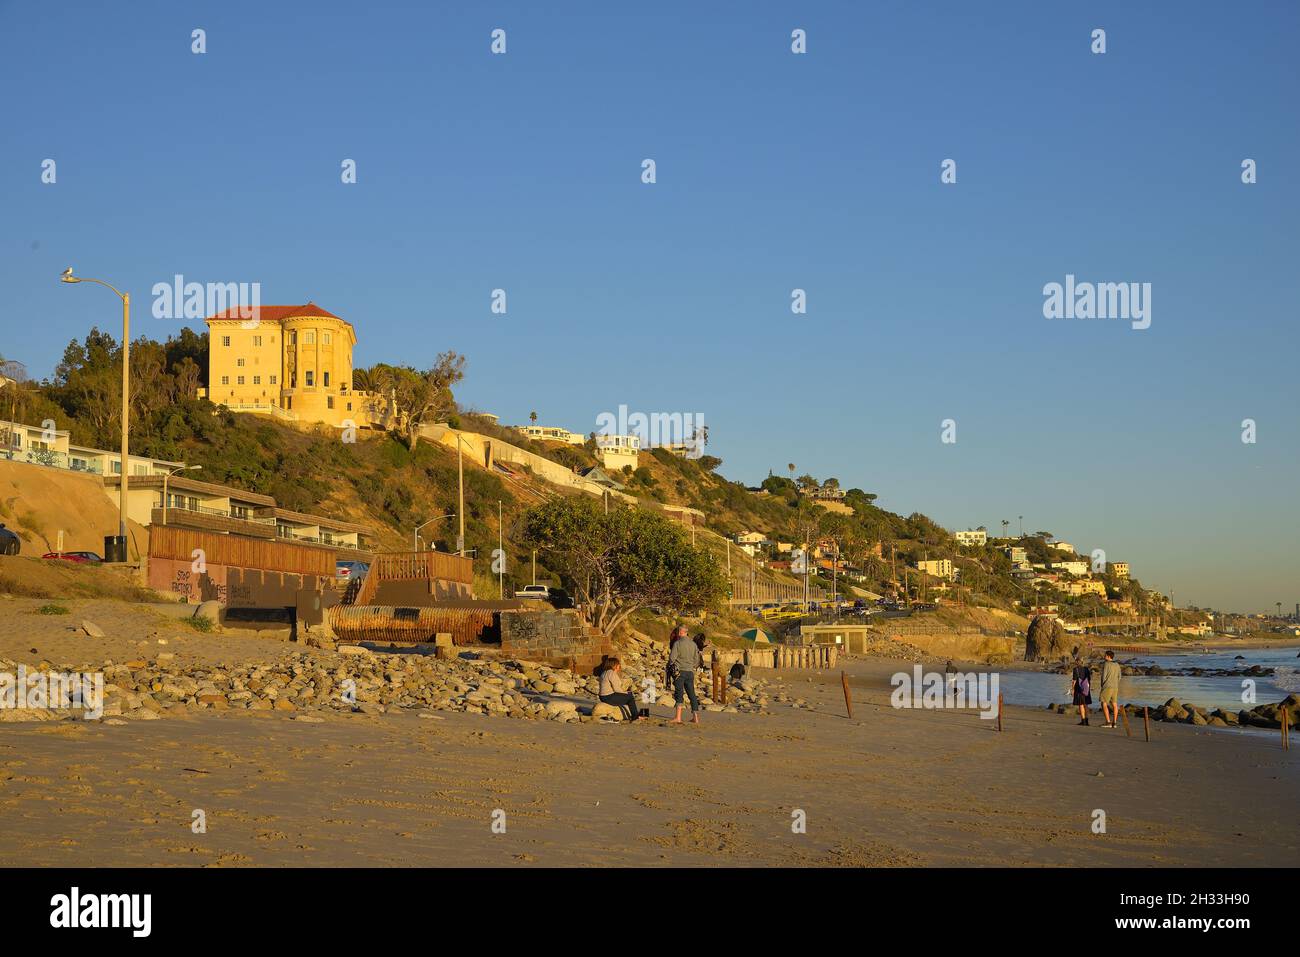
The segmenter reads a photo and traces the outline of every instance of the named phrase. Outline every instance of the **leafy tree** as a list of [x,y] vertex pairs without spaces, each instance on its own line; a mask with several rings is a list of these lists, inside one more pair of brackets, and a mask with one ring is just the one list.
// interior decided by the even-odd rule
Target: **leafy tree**
[[455,407],[451,387],[463,379],[465,358],[449,350],[439,355],[433,368],[423,371],[407,366],[376,365],[369,370],[369,376],[373,389],[394,399],[399,416],[398,431],[407,441],[409,448],[413,450],[417,447],[422,426]]
[[591,497],[558,497],[527,511],[522,520],[522,538],[527,547],[535,548],[545,556],[547,566],[558,572],[572,587],[579,601],[590,609],[593,625],[608,634],[640,608],[652,605],[681,610],[714,607],[725,593],[725,576],[710,553],[692,546],[682,527],[659,515],[645,510],[617,505],[606,514],[603,505]]

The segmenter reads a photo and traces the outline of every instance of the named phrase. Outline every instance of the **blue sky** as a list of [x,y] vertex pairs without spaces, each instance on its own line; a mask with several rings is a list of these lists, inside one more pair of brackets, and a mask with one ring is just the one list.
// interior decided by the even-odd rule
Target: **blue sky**
[[[149,289],[158,281],[261,282],[264,303],[316,302],[356,324],[359,361],[428,362],[448,348],[470,358],[460,399],[515,423],[536,409],[542,422],[590,432],[601,411],[701,412],[726,475],[753,483],[786,465],[874,492],[893,511],[921,511],[952,529],[1017,520],[1133,564],[1134,575],[1186,602],[1254,610],[1300,602],[1297,254],[1300,5],[1222,3],[461,3],[171,3],[43,5],[0,1],[0,78],[6,91],[0,169],[0,352],[46,376],[69,339],[118,321],[108,292],[56,283],[65,264],[133,292],[137,330],[161,338],[181,324],[148,317]],[[1115,321],[1046,321],[1041,287],[1072,273],[1081,280],[1152,283],[1152,328]],[[807,289],[808,315],[790,313],[791,289]],[[491,289],[507,290],[507,315],[489,312]],[[507,54],[489,53],[490,31],[507,30]],[[1259,183],[1241,184],[1240,162],[1257,160]],[[793,28],[807,30],[808,54],[790,53]],[[190,53],[192,29],[207,30],[207,54]],[[940,163],[957,160],[957,184],[940,184]],[[357,161],[358,183],[340,183],[340,162]],[[658,183],[640,183],[642,159],[656,160]],[[1242,419],[1257,420],[1258,443],[1241,443]],[[1107,53],[1090,53],[1090,32],[1106,29]],[[58,183],[41,184],[41,162],[56,159]],[[945,418],[957,421],[957,443],[939,442]]]

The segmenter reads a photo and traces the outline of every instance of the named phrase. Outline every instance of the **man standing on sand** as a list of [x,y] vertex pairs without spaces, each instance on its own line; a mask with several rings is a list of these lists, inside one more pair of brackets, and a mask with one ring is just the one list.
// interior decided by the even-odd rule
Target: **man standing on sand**
[[1103,727],[1115,729],[1118,725],[1118,702],[1119,688],[1122,674],[1120,666],[1114,659],[1114,654],[1113,650],[1107,650],[1104,655],[1105,659],[1101,671],[1100,697],[1105,723]]
[[680,626],[681,637],[672,642],[668,663],[668,670],[672,677],[676,712],[673,724],[682,724],[683,692],[690,700],[692,712],[692,723],[699,723],[700,705],[694,687],[695,671],[699,668],[701,661],[701,652],[695,641],[685,637],[686,629]]

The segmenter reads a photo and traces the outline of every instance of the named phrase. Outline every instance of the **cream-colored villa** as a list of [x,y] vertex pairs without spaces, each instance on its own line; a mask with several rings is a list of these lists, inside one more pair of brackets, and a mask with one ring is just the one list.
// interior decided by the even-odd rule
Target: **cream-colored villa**
[[290,421],[320,423],[338,427],[364,427],[381,422],[387,405],[379,395],[352,389],[353,361],[356,334],[351,323],[310,302],[299,306],[260,306],[254,318],[242,318],[235,309],[205,319],[209,332],[208,390],[199,394],[234,411],[268,414]]

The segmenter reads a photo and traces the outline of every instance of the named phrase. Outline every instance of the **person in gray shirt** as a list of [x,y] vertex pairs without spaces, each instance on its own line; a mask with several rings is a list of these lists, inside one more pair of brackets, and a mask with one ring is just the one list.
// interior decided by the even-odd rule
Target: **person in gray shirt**
[[668,662],[668,668],[673,685],[676,714],[674,720],[669,723],[682,724],[683,695],[689,696],[692,712],[692,723],[699,723],[700,704],[694,686],[695,672],[701,665],[701,653],[696,643],[685,636],[686,628],[679,627],[680,637],[672,642]]
[[1100,696],[1105,723],[1103,727],[1114,729],[1118,726],[1119,714],[1118,698],[1122,672],[1120,666],[1114,659],[1114,654],[1113,650],[1107,650],[1104,655],[1105,659],[1101,671],[1101,686]]

